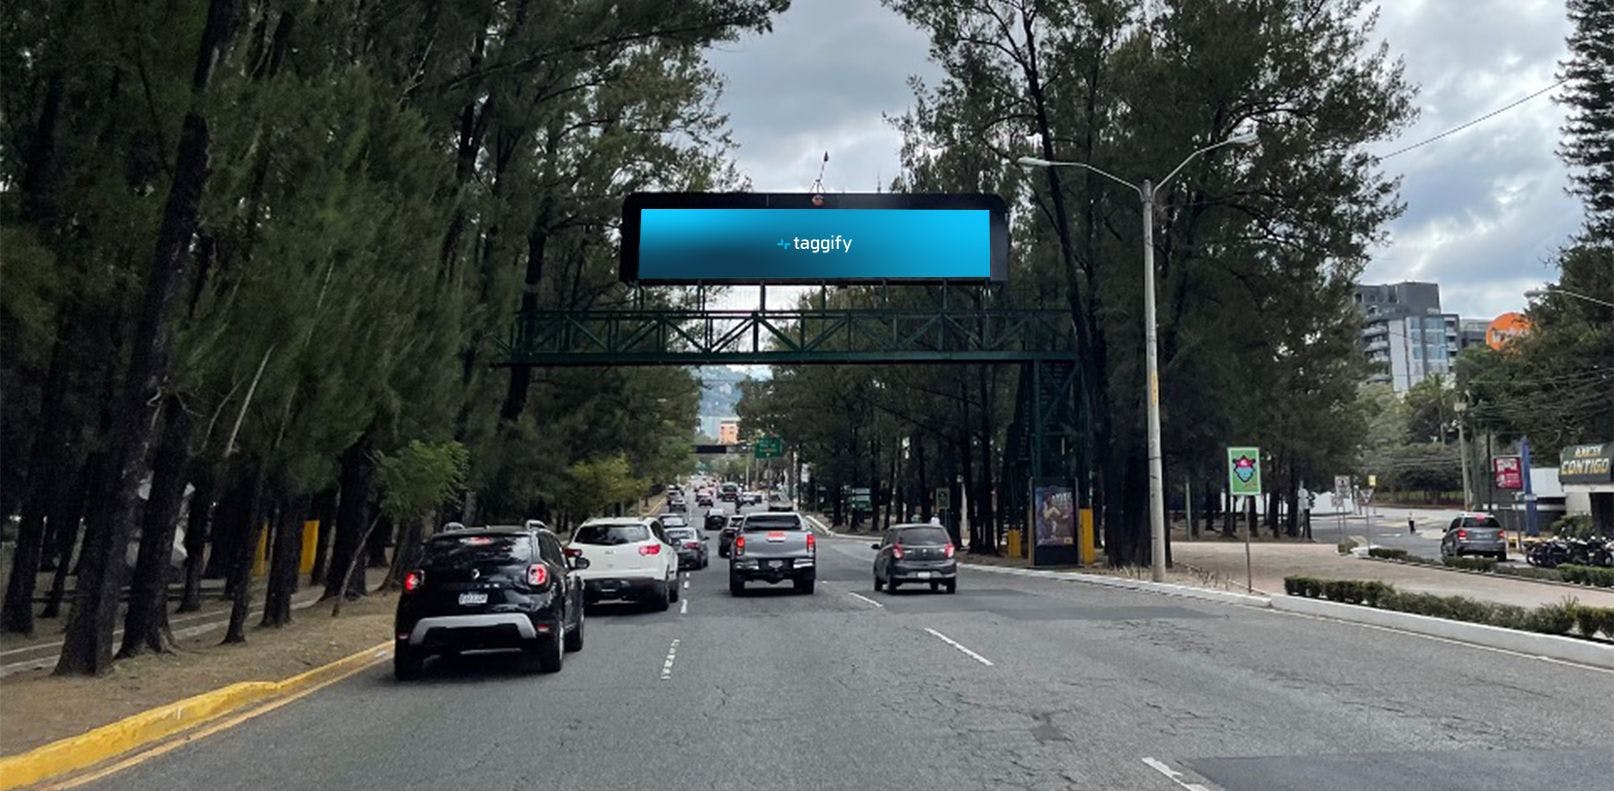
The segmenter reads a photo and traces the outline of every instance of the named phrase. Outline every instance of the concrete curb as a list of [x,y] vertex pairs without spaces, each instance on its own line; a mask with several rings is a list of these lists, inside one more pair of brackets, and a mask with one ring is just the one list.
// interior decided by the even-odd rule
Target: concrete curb
[[1372,625],[1536,656],[1614,670],[1614,647],[1563,636],[1535,633],[1401,612],[1303,597],[1276,596],[1270,601],[1273,609]]
[[24,787],[64,774],[84,769],[220,717],[242,707],[331,682],[383,659],[392,645],[390,640],[325,665],[279,681],[256,681],[240,682],[142,712],[78,735],[65,738],[17,755],[0,758],[0,791]]
[[974,563],[966,560],[962,564],[970,568],[990,572],[1068,581],[1182,597],[1262,608],[1271,606],[1269,597],[1208,589],[1169,583],[1163,583],[1074,572],[1008,567]]

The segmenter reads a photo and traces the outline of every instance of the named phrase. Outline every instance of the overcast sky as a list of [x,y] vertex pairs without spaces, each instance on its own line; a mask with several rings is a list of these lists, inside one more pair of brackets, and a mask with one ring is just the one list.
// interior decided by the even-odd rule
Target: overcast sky
[[[926,37],[875,0],[795,0],[790,10],[775,21],[773,33],[721,46],[709,59],[728,81],[722,105],[731,118],[741,169],[759,191],[802,191],[811,186],[825,150],[831,153],[824,184],[831,190],[870,191],[898,173],[900,136],[886,121],[911,105],[910,74],[935,82],[940,72],[928,59]],[[1554,153],[1564,112],[1544,95],[1464,131],[1385,161],[1387,170],[1404,176],[1402,194],[1407,212],[1390,226],[1391,242],[1376,251],[1363,279],[1368,282],[1423,280],[1440,283],[1444,310],[1482,319],[1523,306],[1522,291],[1554,277],[1549,257],[1577,228],[1581,209],[1564,191],[1566,172]],[[1561,0],[1395,0],[1384,3],[1378,34],[1404,59],[1409,79],[1419,87],[1420,121],[1401,138],[1375,148],[1384,154],[1434,135],[1552,84],[1568,30]]]

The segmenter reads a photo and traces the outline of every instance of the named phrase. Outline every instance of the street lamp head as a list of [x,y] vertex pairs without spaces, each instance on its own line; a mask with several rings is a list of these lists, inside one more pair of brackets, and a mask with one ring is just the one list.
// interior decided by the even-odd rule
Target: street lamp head
[[1534,299],[1541,298],[1547,295],[1548,291],[1541,289],[1530,289],[1523,292],[1523,296],[1528,299]]
[[1233,134],[1225,141],[1231,145],[1249,145],[1257,142],[1258,138],[1256,133],[1253,129]]
[[1016,160],[1017,164],[1023,167],[1052,167],[1055,163],[1049,160],[1036,157],[1026,156],[1022,156]]

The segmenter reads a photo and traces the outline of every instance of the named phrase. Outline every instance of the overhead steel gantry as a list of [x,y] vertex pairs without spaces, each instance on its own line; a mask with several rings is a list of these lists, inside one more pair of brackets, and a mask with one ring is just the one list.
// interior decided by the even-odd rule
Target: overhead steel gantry
[[[500,367],[651,366],[859,364],[1017,364],[1021,368],[1015,413],[1005,445],[1005,480],[1088,479],[1087,412],[1082,403],[1073,323],[1068,308],[1018,304],[1002,289],[991,286],[898,287],[906,298],[893,302],[889,287],[866,288],[867,305],[840,307],[822,295],[786,309],[767,309],[765,286],[756,309],[720,309],[707,307],[707,290],[696,287],[692,307],[648,305],[644,289],[633,289],[623,307],[576,310],[539,310],[518,315],[509,335],[502,342]],[[1005,513],[1022,515],[1028,492],[1008,492]]]

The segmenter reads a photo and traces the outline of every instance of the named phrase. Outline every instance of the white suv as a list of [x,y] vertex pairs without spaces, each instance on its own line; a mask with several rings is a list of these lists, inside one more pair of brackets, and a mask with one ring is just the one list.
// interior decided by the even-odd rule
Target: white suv
[[589,567],[572,572],[584,580],[585,601],[620,600],[649,601],[656,610],[667,610],[669,603],[678,601],[678,554],[658,520],[633,518],[595,518],[585,522],[575,530],[566,551],[567,556],[588,558]]

